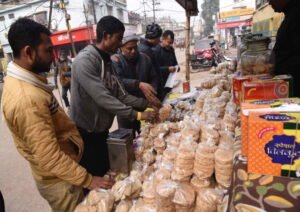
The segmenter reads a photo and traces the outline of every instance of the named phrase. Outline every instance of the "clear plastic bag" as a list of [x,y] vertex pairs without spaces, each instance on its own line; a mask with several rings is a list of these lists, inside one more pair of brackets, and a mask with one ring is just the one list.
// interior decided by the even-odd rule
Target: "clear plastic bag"
[[147,204],[155,204],[156,192],[154,184],[154,181],[152,177],[150,179],[146,180],[143,184],[142,189],[142,193],[143,201]]
[[159,111],[159,117],[162,122],[170,118],[172,110],[172,106],[168,104],[165,104]]
[[171,176],[173,180],[184,181],[189,180],[190,177],[193,173],[195,156],[195,152],[198,145],[196,142],[195,142],[190,138],[186,138],[186,139],[182,141],[178,149],[178,153],[176,158],[175,161],[174,169]]
[[138,200],[134,202],[132,207],[129,212],[158,212],[158,211],[155,205],[153,204],[149,204],[145,203],[142,199],[138,199]]
[[217,85],[218,86],[213,87],[213,89],[211,91],[211,96],[215,98],[218,97],[220,97],[223,91],[224,91],[222,87]]
[[189,208],[193,206],[195,202],[195,192],[192,186],[187,183],[180,183],[177,188],[173,199],[173,203],[174,203],[179,206],[183,206],[184,207]]
[[234,156],[233,147],[228,145],[227,145],[223,144],[225,145],[220,145],[218,149],[215,153],[215,174],[217,182],[219,185],[225,188],[229,188],[231,181],[233,169],[233,154]]
[[156,201],[159,209],[168,208],[174,208],[172,200],[173,200],[177,187],[177,183],[173,182],[175,181],[167,180],[163,180],[157,185],[156,190],[157,194]]
[[87,204],[90,206],[95,206],[97,207],[97,211],[109,212],[112,210],[114,203],[114,197],[111,191],[102,189],[97,189],[99,190],[92,190],[87,197]]
[[166,148],[166,143],[164,139],[164,134],[159,134],[159,136],[158,137],[154,139],[154,148],[158,154],[162,154]]
[[203,190],[207,188],[211,188],[212,186],[211,178],[203,179],[198,179],[198,177],[194,175],[191,180],[191,187],[192,185],[194,189],[197,193],[202,191]]
[[171,178],[171,171],[170,171],[166,169],[161,169],[163,168],[156,170],[153,177],[154,179],[154,185],[156,186],[161,182],[164,180],[170,180]]
[[116,207],[115,212],[129,212],[133,204],[131,200],[121,200]]
[[171,162],[174,162],[176,158],[177,154],[177,150],[179,149],[173,146],[168,146],[166,150],[163,153],[163,159]]
[[97,208],[96,206],[92,206],[81,204],[79,204],[76,208],[74,212],[97,212]]
[[218,205],[221,204],[222,204],[224,195],[223,194],[222,192],[215,189],[208,188],[210,189],[206,189],[198,193],[197,199],[196,202],[195,212],[217,212]]
[[198,146],[195,157],[194,168],[194,173],[198,178],[199,179],[205,179],[209,178],[213,175],[214,171],[214,154],[217,149],[213,142],[207,142],[205,143],[200,143]]
[[151,164],[155,161],[155,156],[156,158],[155,151],[154,153],[153,149],[146,149],[148,150],[144,151],[143,156],[143,163],[150,165]]
[[142,184],[138,178],[130,176],[122,181],[120,181],[116,182],[114,186],[112,188],[112,192],[115,198],[115,201],[118,201],[126,199],[133,199],[138,197],[139,196],[142,189]]

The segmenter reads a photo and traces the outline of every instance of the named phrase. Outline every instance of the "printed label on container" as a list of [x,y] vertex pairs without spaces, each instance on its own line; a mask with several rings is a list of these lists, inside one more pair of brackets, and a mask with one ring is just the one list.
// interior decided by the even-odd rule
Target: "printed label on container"
[[295,136],[279,135],[273,135],[273,140],[266,144],[265,147],[265,152],[268,156],[272,158],[272,162],[274,163],[281,164],[294,164],[294,161],[300,158],[300,143],[296,142],[295,140]]
[[283,114],[266,114],[264,115],[260,115],[259,117],[268,121],[287,121],[292,120],[297,118]]

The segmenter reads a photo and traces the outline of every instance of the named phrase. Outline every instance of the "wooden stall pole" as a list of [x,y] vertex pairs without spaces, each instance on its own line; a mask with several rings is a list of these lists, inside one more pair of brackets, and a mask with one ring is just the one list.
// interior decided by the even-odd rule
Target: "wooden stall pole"
[[186,82],[183,82],[186,84],[182,87],[186,87],[186,89],[183,89],[185,93],[190,91],[190,15],[187,11],[186,14],[186,32],[185,39],[186,59],[185,63],[186,61],[185,67],[186,65]]

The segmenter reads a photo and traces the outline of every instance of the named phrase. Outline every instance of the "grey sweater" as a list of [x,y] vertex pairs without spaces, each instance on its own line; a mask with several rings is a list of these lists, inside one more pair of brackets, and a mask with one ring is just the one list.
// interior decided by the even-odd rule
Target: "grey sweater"
[[94,132],[98,133],[108,131],[112,125],[115,115],[132,120],[136,119],[137,113],[133,108],[143,111],[147,106],[148,102],[144,99],[135,97],[128,94],[123,87],[115,71],[112,66],[111,61],[105,61],[94,46],[86,46],[78,55],[74,61],[72,67],[71,98],[71,117],[72,119],[78,127],[90,132]]

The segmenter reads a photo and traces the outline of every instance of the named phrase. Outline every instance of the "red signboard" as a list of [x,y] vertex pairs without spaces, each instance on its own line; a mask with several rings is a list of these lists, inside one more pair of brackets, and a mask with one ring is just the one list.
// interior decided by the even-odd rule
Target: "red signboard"
[[217,28],[220,29],[233,28],[245,26],[252,26],[252,20],[246,20],[244,21],[239,21],[227,22],[219,23],[217,24]]
[[[92,26],[88,27],[84,27],[76,28],[71,30],[73,40],[76,44],[76,42],[89,41],[90,39],[95,40],[96,38],[95,28]],[[65,30],[63,31],[61,31],[52,33],[51,38],[54,47],[55,46],[71,43],[69,42],[71,42],[69,38],[68,32]]]

